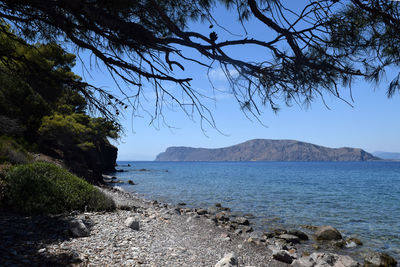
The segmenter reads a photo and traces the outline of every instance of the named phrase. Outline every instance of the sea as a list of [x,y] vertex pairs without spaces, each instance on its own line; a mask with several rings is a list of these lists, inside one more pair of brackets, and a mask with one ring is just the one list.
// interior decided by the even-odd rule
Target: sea
[[[261,231],[269,231],[275,228],[296,228],[302,230],[301,225],[330,225],[338,229],[346,237],[356,237],[364,243],[361,247],[347,249],[346,254],[364,255],[371,251],[386,252],[400,262],[400,162],[256,162],[155,162],[120,161],[117,168],[126,172],[117,172],[115,176],[126,183],[119,184],[125,191],[134,192],[149,200],[156,200],[174,205],[183,202],[189,207],[209,208],[220,202],[225,207],[231,208],[233,215],[251,214],[255,217],[251,220],[255,229]],[[136,185],[128,185],[127,180],[132,180]]]

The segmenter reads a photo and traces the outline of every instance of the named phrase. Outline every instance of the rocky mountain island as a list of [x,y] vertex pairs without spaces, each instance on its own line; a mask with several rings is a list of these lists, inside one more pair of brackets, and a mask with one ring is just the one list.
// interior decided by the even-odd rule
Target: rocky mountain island
[[380,160],[380,159],[361,149],[348,147],[338,148],[330,148],[304,142],[293,140],[254,139],[230,147],[210,149],[206,148],[180,147],[169,147],[165,152],[161,153],[156,157],[155,161],[365,161]]

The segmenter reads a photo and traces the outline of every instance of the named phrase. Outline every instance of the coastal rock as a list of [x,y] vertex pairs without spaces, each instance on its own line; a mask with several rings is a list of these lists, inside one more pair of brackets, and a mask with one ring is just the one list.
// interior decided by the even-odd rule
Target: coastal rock
[[291,266],[296,267],[314,267],[315,265],[315,261],[309,256],[305,256],[307,257],[302,257],[299,259],[294,260],[291,265]]
[[253,219],[256,217],[254,215],[250,213],[247,213],[242,216],[248,219]]
[[128,184],[132,185],[136,185],[135,184],[132,180],[128,180]]
[[338,230],[331,226],[322,226],[318,227],[315,233],[315,238],[318,240],[338,240],[342,239],[342,236]]
[[208,213],[207,210],[203,209],[198,209],[197,212],[198,215],[204,215]]
[[295,244],[300,243],[300,238],[294,235],[286,234],[281,234],[283,235],[279,235],[278,238],[282,239],[288,242],[294,243]]
[[287,230],[285,229],[278,228],[273,230],[274,234],[278,236],[283,234],[287,234]]
[[305,229],[313,230],[314,231],[318,229],[318,227],[317,226],[309,225],[303,225],[305,224],[299,226]]
[[215,217],[218,221],[229,221],[229,218],[225,212],[220,212],[216,214]]
[[237,217],[235,220],[236,223],[240,225],[249,225],[250,223],[248,219],[244,217]]
[[367,267],[392,267],[397,266],[397,261],[392,257],[385,253],[375,252],[368,254],[364,259],[364,266]]
[[241,229],[237,229],[233,232],[238,235],[239,235],[243,233],[243,230]]
[[230,253],[225,255],[215,266],[216,267],[238,267],[238,261],[236,255],[232,252]]
[[273,238],[275,235],[275,233],[271,232],[264,232],[263,234],[264,238],[269,239],[269,238]]
[[243,226],[242,228],[243,232],[249,233],[254,231],[254,229],[252,227],[248,226]]
[[284,250],[280,250],[278,251],[274,251],[272,257],[276,260],[290,264],[294,261],[293,260],[289,253],[290,252],[288,252]]
[[344,248],[346,245],[346,241],[342,239],[340,240],[334,240],[330,241],[330,245],[333,247],[340,248]]
[[125,226],[126,226],[134,230],[139,230],[139,221],[138,221],[133,217],[128,217],[125,221]]
[[81,219],[75,219],[69,222],[69,230],[70,234],[74,237],[86,237],[90,235],[90,231],[89,230],[86,226]]
[[294,260],[291,266],[300,267],[326,267],[330,266],[337,267],[361,267],[361,265],[349,256],[340,255],[336,254],[328,253],[314,253],[309,256],[301,257],[300,259]]
[[217,203],[216,202],[215,207],[221,208],[222,207],[221,203]]
[[296,229],[290,229],[288,232],[288,234],[297,236],[298,237],[302,240],[309,240],[309,239],[308,235],[301,231]]
[[314,253],[310,256],[315,262],[317,267],[318,266],[324,266],[345,267],[357,267],[361,266],[358,262],[354,261],[350,256],[347,256],[329,253]]

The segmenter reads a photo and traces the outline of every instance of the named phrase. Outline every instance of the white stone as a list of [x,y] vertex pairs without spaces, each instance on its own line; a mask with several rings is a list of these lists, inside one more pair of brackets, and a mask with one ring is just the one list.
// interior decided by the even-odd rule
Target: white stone
[[238,265],[238,261],[234,253],[232,252],[227,254],[214,266],[217,267],[237,267]]
[[73,237],[84,237],[89,236],[90,232],[88,228],[86,226],[81,219],[75,219],[69,222],[69,231]]
[[133,217],[128,217],[125,221],[125,226],[126,226],[134,230],[139,230],[139,221],[138,221]]

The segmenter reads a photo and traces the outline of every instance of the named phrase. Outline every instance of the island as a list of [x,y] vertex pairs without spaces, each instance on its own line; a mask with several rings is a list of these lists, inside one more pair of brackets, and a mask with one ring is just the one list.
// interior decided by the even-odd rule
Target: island
[[175,147],[168,147],[165,152],[161,153],[156,157],[155,161],[368,161],[381,160],[377,157],[359,148],[344,147],[340,148],[330,148],[309,143],[293,140],[254,139],[235,145],[222,148],[211,148]]

